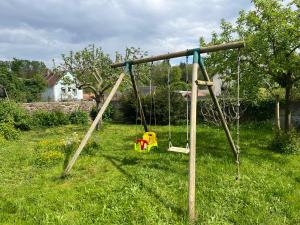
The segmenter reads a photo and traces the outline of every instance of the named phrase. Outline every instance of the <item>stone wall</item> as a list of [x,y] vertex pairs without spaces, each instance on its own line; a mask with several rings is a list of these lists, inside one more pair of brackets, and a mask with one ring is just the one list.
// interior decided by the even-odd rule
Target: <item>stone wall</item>
[[73,111],[79,108],[80,109],[87,112],[91,112],[90,111],[95,104],[95,102],[91,101],[74,101],[70,102],[43,102],[27,103],[23,103],[22,105],[25,109],[31,113],[37,110],[52,111],[58,110],[64,112],[64,113],[68,113]]

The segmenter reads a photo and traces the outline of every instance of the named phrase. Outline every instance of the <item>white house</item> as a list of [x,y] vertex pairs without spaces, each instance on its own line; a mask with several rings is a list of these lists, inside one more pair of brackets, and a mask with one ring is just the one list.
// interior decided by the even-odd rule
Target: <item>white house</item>
[[48,86],[44,93],[42,93],[42,100],[45,101],[67,101],[82,100],[83,98],[83,90],[78,89],[75,84],[75,80],[74,76],[70,73],[69,72],[64,75],[65,76],[59,77],[58,77],[51,73],[47,73],[45,76],[46,80],[47,80]]

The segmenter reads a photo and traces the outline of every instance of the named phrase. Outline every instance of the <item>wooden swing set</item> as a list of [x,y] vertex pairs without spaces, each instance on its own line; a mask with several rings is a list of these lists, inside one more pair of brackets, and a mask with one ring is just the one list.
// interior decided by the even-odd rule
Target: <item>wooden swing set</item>
[[[211,97],[216,108],[221,122],[238,167],[239,167],[239,147],[234,142],[228,127],[221,108],[219,104],[216,96],[213,90],[213,83],[210,79],[201,56],[202,53],[209,53],[222,50],[237,49],[243,48],[246,44],[242,41],[228,43],[205,47],[192,49],[150,57],[125,62],[117,63],[111,65],[112,68],[125,67],[125,71],[121,73],[111,91],[83,139],[69,162],[62,175],[63,177],[68,175],[95,128],[109,104],[121,83],[126,73],[129,73],[132,85],[140,111],[141,121],[144,128],[145,132],[149,132],[146,122],[144,113],[137,87],[135,77],[132,71],[132,66],[138,64],[158,61],[163,60],[168,60],[174,58],[188,56],[193,56],[192,79],[190,116],[189,139],[189,145],[185,148],[177,147],[170,145],[169,147],[169,151],[181,152],[189,154],[189,193],[188,202],[189,220],[193,223],[196,219],[195,206],[196,198],[195,200],[196,192],[196,125],[197,105],[198,85],[203,85],[207,86]],[[205,80],[198,80],[198,71],[199,68]]]

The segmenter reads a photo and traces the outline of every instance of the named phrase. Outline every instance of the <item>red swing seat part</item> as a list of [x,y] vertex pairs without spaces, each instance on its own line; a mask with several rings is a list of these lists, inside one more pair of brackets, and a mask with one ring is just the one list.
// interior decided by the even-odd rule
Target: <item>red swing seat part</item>
[[137,139],[136,142],[136,144],[140,144],[141,148],[141,150],[145,150],[145,144],[147,146],[149,144],[147,140],[143,139]]

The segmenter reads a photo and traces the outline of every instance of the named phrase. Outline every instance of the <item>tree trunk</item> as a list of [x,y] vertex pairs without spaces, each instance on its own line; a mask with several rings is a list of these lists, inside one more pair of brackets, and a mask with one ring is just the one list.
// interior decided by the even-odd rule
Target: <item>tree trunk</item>
[[292,84],[290,76],[289,78],[288,76],[287,83],[285,90],[285,133],[287,133],[291,131],[291,112],[290,108],[291,100]]
[[280,106],[279,99],[279,95],[276,95],[275,98],[275,130],[278,132],[280,129]]
[[[104,95],[103,94],[99,94],[96,99],[96,105],[97,115],[100,110],[103,104],[104,99]],[[99,131],[100,127],[101,126],[103,121],[102,122],[102,117],[101,117],[98,124],[97,123],[96,130]]]

